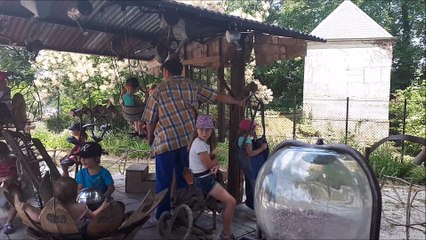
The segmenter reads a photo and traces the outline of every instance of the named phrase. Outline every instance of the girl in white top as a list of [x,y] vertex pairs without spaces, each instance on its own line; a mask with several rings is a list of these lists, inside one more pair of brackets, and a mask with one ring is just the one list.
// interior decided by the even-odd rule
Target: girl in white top
[[197,189],[205,194],[210,196],[220,201],[225,204],[223,228],[220,238],[224,240],[230,239],[234,239],[234,237],[231,233],[231,225],[236,204],[236,200],[215,180],[216,176],[215,175],[219,167],[217,159],[211,154],[216,145],[216,140],[212,118],[208,115],[198,115],[196,123],[196,130],[189,146],[190,147],[189,156],[189,166],[194,176],[194,184]]

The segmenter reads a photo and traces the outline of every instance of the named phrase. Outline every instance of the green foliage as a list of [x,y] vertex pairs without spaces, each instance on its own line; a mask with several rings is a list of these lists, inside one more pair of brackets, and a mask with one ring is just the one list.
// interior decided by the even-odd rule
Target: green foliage
[[139,139],[130,137],[126,132],[120,131],[114,131],[110,133],[104,139],[101,143],[104,149],[108,150],[109,154],[119,156],[123,153],[128,149],[137,150],[142,151],[137,153],[131,156],[134,157],[149,157],[150,148],[146,140]]
[[413,183],[417,184],[426,185],[426,168],[423,166],[417,166],[415,167],[409,171],[406,177],[410,182],[411,179]]
[[28,84],[26,85],[31,85],[34,78],[35,71],[31,68],[30,57],[30,53],[24,49],[20,48],[10,47],[0,47],[0,71],[6,71],[11,73],[10,81],[14,84],[24,82]]
[[19,92],[23,95],[27,105],[27,111],[32,115],[28,118],[33,119],[38,118],[41,114],[41,108],[40,97],[38,94],[36,86],[33,83],[35,71],[31,66],[30,57],[30,53],[24,49],[20,48],[10,47],[0,47],[0,71],[5,71],[9,73],[8,81],[8,85],[11,89],[11,96],[13,97],[14,94]]
[[46,149],[70,149],[72,148],[72,144],[67,142],[67,137],[71,136],[69,131],[65,130],[59,133],[54,133],[48,130],[45,124],[39,123],[31,134],[33,138],[38,138],[42,142]]
[[218,144],[214,152],[215,152],[217,158],[221,167],[226,168],[228,167],[228,155],[229,143],[226,139],[226,141],[222,143],[218,143]]
[[[402,134],[403,130],[403,119],[406,119],[405,126],[405,134],[407,134],[426,138],[426,80],[424,80],[420,85],[414,84],[404,90],[397,90],[390,103],[390,128],[391,134]],[[407,143],[407,153],[414,155],[420,151],[420,145]],[[404,117],[404,102],[405,98],[407,102],[406,109],[406,114]]]
[[304,137],[318,137],[320,136],[320,132],[318,130],[314,129],[312,125],[310,124],[300,123],[302,124],[298,124],[297,127],[298,133],[302,135]]
[[44,120],[44,124],[45,123],[48,130],[53,132],[55,133],[59,133],[63,131],[64,129],[68,129],[76,120],[73,118],[72,118],[66,114],[62,113],[61,112],[58,119],[58,116],[54,115]]
[[[424,79],[425,67],[422,63],[426,49],[425,42],[425,1],[389,0],[351,0],[380,25],[397,38],[392,52],[394,57],[391,73],[391,92],[408,87],[412,83],[418,83]],[[321,22],[340,4],[343,0],[284,0],[232,0],[225,3],[227,13],[239,10],[253,16],[262,16],[262,20],[268,23],[275,24],[282,27],[297,29],[309,33]],[[278,111],[280,107],[288,108],[287,103],[284,99],[290,99],[301,96],[303,84],[303,60],[290,60],[277,63],[265,68],[256,68],[254,72],[263,84],[267,84],[274,92],[274,101],[270,106]],[[264,5],[267,3],[270,7],[265,10]]]
[[[135,138],[131,138],[126,132],[122,131],[113,131],[106,136],[101,143],[102,147],[108,151],[112,155],[119,156],[127,150],[137,150],[141,151],[136,153],[130,156],[132,157],[142,157],[146,158],[149,157],[150,148],[146,141],[139,139]],[[35,131],[33,131],[31,135],[35,138],[39,138],[46,148],[47,149],[71,149],[72,144],[67,142],[67,138],[71,136],[70,131],[64,130],[58,133],[54,133],[48,130],[45,124],[39,123],[36,127]]]
[[[273,90],[274,101],[268,106],[272,109],[279,111],[287,111],[296,104],[296,107],[300,106],[302,102],[303,96],[304,59],[298,58],[297,59],[286,61],[280,61],[268,66],[255,68],[254,73],[254,77],[259,80],[262,84],[266,85]],[[294,102],[294,98],[296,98],[296,102]]]
[[391,125],[391,132],[394,134],[402,133],[404,115],[404,100],[406,99],[407,103],[406,110],[406,128],[405,130],[406,134],[416,135],[422,137],[426,137],[426,80],[423,80],[420,85],[414,84],[404,90],[397,90],[392,99],[390,103]]
[[401,162],[399,158],[400,154],[392,144],[386,143],[374,151],[370,156],[370,164],[372,165],[377,176],[379,176],[381,173],[388,176],[392,176],[402,178],[406,178],[408,173],[415,167],[411,162],[412,161],[406,160]]

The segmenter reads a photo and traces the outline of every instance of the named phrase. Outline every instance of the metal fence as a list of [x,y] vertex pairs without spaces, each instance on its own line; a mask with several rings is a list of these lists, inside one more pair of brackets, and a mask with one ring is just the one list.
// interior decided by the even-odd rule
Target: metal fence
[[[360,149],[392,134],[405,134],[406,125],[410,120],[407,111],[407,105],[413,104],[421,104],[426,107],[426,101],[408,102],[402,99],[400,104],[404,106],[399,113],[394,116],[390,112],[390,102],[378,100],[363,100],[347,98],[345,99],[287,99],[281,101],[289,110],[281,111],[265,110],[266,134],[270,145],[275,145],[284,140],[293,139],[314,143],[318,138],[323,138],[328,143],[344,143]],[[390,126],[395,123],[399,124],[403,128],[399,132],[395,132],[396,126]],[[261,123],[260,114],[256,114],[256,123]],[[210,108],[210,114],[216,115],[215,109]],[[229,119],[229,107],[226,112],[226,119]],[[246,117],[250,118],[250,113],[246,112]],[[258,134],[262,131],[258,128]]]

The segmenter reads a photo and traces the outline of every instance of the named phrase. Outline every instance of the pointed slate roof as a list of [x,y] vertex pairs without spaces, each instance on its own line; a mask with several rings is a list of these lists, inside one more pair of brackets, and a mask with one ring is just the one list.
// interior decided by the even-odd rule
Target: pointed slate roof
[[352,2],[348,0],[345,0],[312,31],[311,34],[328,40],[337,39],[391,39],[394,37],[383,28]]

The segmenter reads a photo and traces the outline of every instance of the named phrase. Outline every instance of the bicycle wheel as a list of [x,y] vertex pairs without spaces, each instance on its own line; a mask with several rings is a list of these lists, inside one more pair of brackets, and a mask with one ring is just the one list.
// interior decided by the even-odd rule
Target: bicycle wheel
[[105,116],[100,116],[102,117],[94,118],[93,121],[93,126],[91,129],[92,133],[92,137],[95,142],[100,142],[106,135],[111,128],[111,126],[107,117]]

